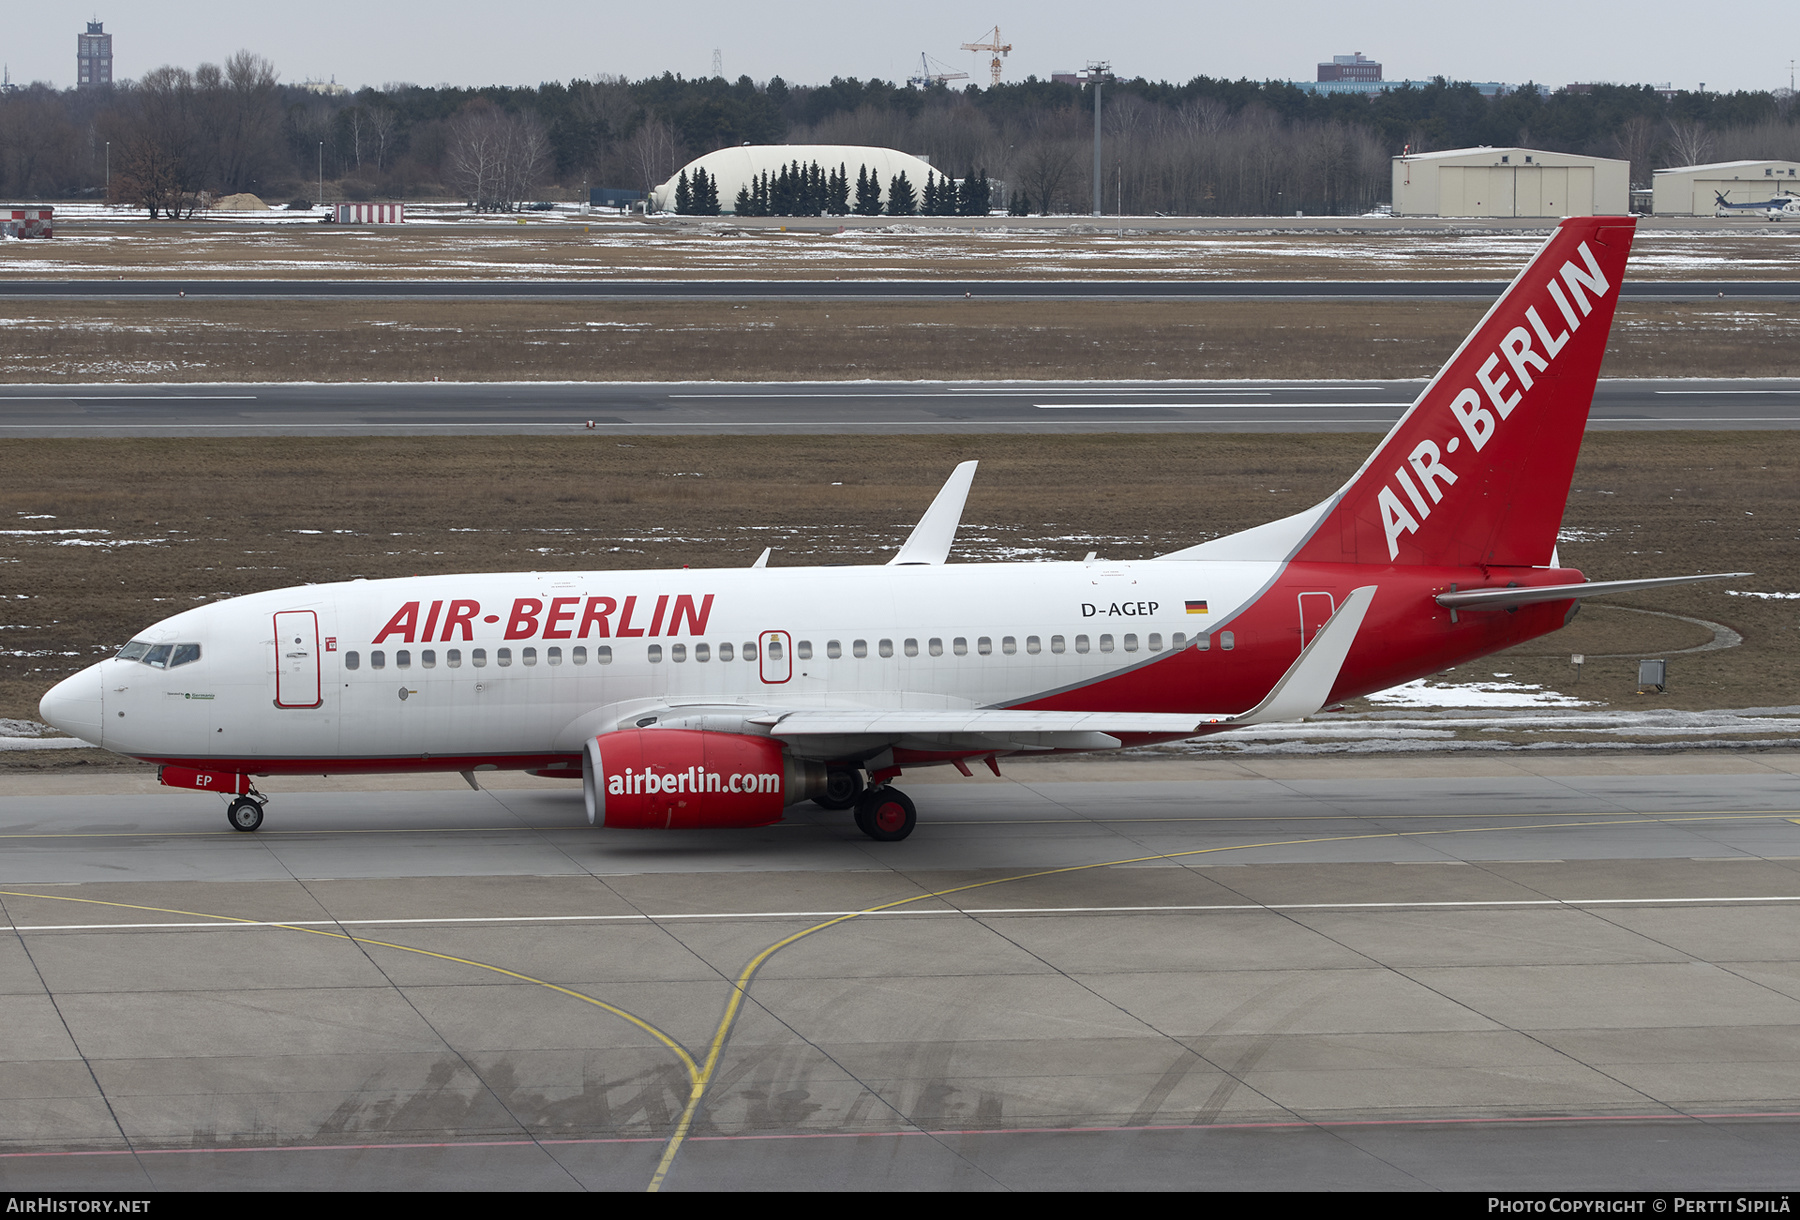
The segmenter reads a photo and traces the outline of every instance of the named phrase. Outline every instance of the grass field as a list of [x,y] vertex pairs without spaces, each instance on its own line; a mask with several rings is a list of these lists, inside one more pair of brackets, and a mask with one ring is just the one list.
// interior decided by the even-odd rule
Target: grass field
[[[958,231],[908,224],[838,233],[826,218],[795,221],[792,230],[742,228],[725,222],[672,224],[597,219],[591,224],[427,225],[375,228],[312,225],[251,229],[219,224],[115,224],[69,220],[51,242],[0,242],[0,278],[211,278],[484,279],[581,277],[639,279],[1249,279],[1253,280],[1510,279],[1543,242],[1543,231],[1385,232],[1118,232],[1097,225],[1071,230]],[[1800,271],[1800,236],[1788,225],[1701,231],[1640,230],[1628,272],[1632,279],[1785,279]]]
[[[1489,302],[1197,302],[948,300],[939,302],[588,302],[226,301],[173,298],[159,301],[11,302],[0,308],[6,353],[0,380],[14,385],[77,382],[662,380],[1386,378],[1424,376],[1435,370],[1486,311]],[[1615,377],[1800,376],[1800,304],[1726,301],[1691,303],[1626,302],[1619,310],[1602,375]]]
[[[1374,438],[1360,435],[955,437],[627,438],[583,434],[564,438],[189,440],[16,440],[0,445],[0,659],[0,716],[32,718],[41,691],[175,610],[223,597],[309,582],[464,571],[748,564],[764,546],[775,546],[774,565],[886,560],[957,460],[982,459],[955,559],[1146,557],[1299,510],[1328,494],[1363,460]],[[1722,622],[1744,635],[1741,647],[1671,657],[1672,688],[1655,705],[1699,709],[1800,703],[1800,602],[1726,593],[1800,591],[1800,433],[1596,433],[1585,443],[1565,523],[1562,561],[1598,579],[1749,569],[1753,578],[1610,599],[1615,603]],[[1635,693],[1635,659],[1706,642],[1705,628],[1594,603],[1565,631],[1466,669],[1465,680],[1500,673],[1613,705],[1646,706]],[[1572,651],[1591,656],[1578,687],[1567,659]]]

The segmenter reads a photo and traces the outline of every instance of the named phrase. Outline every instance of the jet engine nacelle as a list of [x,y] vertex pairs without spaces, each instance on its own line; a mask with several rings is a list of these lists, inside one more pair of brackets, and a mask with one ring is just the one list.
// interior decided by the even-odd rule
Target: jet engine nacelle
[[589,739],[583,752],[583,781],[589,823],[628,829],[748,828],[780,821],[785,806],[822,794],[827,774],[824,765],[790,757],[781,742],[761,736],[695,730],[654,728],[620,730]]

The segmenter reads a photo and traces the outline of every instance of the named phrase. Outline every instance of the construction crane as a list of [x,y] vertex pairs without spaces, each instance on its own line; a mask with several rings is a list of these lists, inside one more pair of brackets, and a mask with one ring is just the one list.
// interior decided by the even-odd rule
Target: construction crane
[[992,85],[996,86],[1000,83],[1002,70],[1002,58],[1013,49],[1011,45],[1002,43],[999,26],[992,29],[988,42],[961,43],[961,49],[973,51],[985,51],[993,54],[990,64]]
[[918,74],[909,78],[908,83],[921,89],[953,80],[969,78],[967,73],[950,71],[948,65],[936,60],[921,51],[921,66]]

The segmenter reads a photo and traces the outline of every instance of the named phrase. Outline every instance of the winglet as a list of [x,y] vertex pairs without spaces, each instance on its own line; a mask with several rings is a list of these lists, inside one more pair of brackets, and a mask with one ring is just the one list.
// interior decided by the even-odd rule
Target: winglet
[[971,460],[958,465],[889,565],[940,565],[945,562],[954,539],[978,462]]
[[753,568],[766,568],[772,552],[772,547],[766,547],[758,558],[750,566]]
[[1234,726],[1299,719],[1317,712],[1325,705],[1378,587],[1370,585],[1356,588],[1312,639],[1265,699],[1254,708],[1228,722]]

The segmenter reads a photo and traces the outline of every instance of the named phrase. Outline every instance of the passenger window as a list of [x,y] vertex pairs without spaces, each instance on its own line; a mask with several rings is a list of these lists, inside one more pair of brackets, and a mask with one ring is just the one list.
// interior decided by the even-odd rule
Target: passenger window
[[571,663],[577,665],[586,665],[588,658],[586,646],[576,646],[571,649]]
[[382,650],[372,650],[370,654],[370,665],[372,669],[381,669],[385,668],[386,660],[385,652]]
[[151,647],[144,657],[144,663],[159,669],[167,668],[168,659],[172,652],[172,646],[164,644]]
[[1041,642],[1039,637],[1035,636],[1028,636],[1026,642],[1026,650],[1029,655],[1038,655],[1041,651]]
[[1148,647],[1150,651],[1157,652],[1162,650],[1162,638],[1160,633],[1151,633],[1148,637]]
[[781,642],[777,639],[771,639],[767,644],[767,655],[770,660],[775,661],[781,660],[783,656],[783,647]]
[[854,640],[852,646],[852,652],[854,657],[859,658],[866,658],[868,652],[866,640]]
[[979,637],[977,643],[977,650],[979,654],[983,656],[991,655],[992,651],[992,644],[991,637]]
[[420,655],[421,665],[424,668],[434,668],[436,665],[437,655],[435,651],[427,649],[422,651]]
[[551,647],[546,649],[546,662],[550,665],[555,666],[563,664],[563,653],[561,647]]
[[529,666],[535,666],[538,661],[538,656],[536,648],[532,647],[526,647],[521,649],[521,660],[524,665]]
[[1002,653],[1005,655],[1016,655],[1017,649],[1017,645],[1015,637],[1008,636],[1002,638]]
[[904,641],[904,654],[909,657],[916,657],[919,651],[917,638],[909,638]]
[[197,644],[175,644],[170,664],[171,668],[196,661],[200,658],[201,646]]
[[893,656],[893,643],[891,639],[881,639],[878,644],[879,655],[884,658],[889,658]]
[[1089,637],[1084,634],[1075,636],[1075,651],[1079,654],[1085,654],[1090,651]]
[[968,650],[967,641],[965,637],[956,637],[953,641],[953,651],[955,656],[963,656],[967,654]]
[[802,660],[810,660],[813,654],[811,641],[807,640],[803,640],[798,642],[796,646],[798,658]]
[[603,645],[595,648],[595,660],[597,664],[606,665],[611,664],[613,659],[613,653],[611,647]]
[[1114,649],[1114,637],[1110,634],[1102,634],[1099,638],[1099,650],[1103,653],[1111,653]]
[[662,646],[653,644],[648,647],[648,661],[652,663],[660,663],[662,660]]
[[512,663],[512,652],[510,648],[501,648],[496,651],[496,660],[498,665],[502,667],[510,667]]
[[742,646],[741,650],[742,660],[746,662],[755,662],[757,659],[757,645],[753,642],[745,642]]
[[941,638],[930,638],[928,645],[929,655],[936,657],[943,655],[943,642]]
[[352,650],[344,653],[344,667],[348,670],[356,670],[360,668],[360,654],[356,651]]
[[1058,635],[1053,635],[1050,642],[1051,652],[1054,654],[1064,654],[1066,649],[1065,637]]
[[711,655],[711,650],[709,645],[705,643],[699,643],[694,646],[694,658],[696,662],[709,662]]
[[411,664],[411,654],[410,650],[396,650],[395,659],[396,668],[410,668]]
[[486,649],[471,649],[471,662],[474,667],[486,667],[488,659]]
[[1232,650],[1234,647],[1234,633],[1230,631],[1219,632],[1220,640],[1220,645],[1222,650]]
[[1134,652],[1138,650],[1138,637],[1133,633],[1128,633],[1123,638],[1123,643],[1124,651],[1129,652]]
[[826,654],[828,659],[836,659],[840,658],[842,654],[841,643],[837,640],[829,640],[826,646]]
[[1209,651],[1211,647],[1211,638],[1208,634],[1195,637],[1195,641],[1199,651]]
[[671,662],[685,662],[687,658],[687,649],[685,644],[678,643],[671,646],[670,652]]
[[734,656],[734,649],[731,643],[727,642],[719,645],[718,652],[719,660],[723,662],[729,662],[733,660]]
[[461,666],[462,660],[461,650],[457,649],[451,649],[446,651],[446,664],[448,668],[457,668]]

